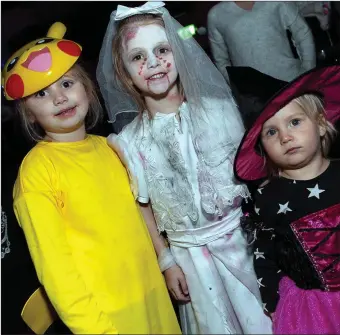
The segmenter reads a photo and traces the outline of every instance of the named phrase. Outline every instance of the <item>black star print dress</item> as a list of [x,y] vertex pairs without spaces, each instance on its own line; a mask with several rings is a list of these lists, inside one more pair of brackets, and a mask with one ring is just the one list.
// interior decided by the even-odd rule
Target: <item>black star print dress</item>
[[304,181],[287,179],[282,177],[274,178],[267,184],[257,189],[254,195],[254,212],[245,220],[249,223],[242,225],[248,234],[248,238],[253,240],[254,254],[254,265],[263,302],[264,311],[270,313],[276,312],[274,320],[274,333],[335,334],[340,334],[340,160],[334,160],[321,175],[313,179]]

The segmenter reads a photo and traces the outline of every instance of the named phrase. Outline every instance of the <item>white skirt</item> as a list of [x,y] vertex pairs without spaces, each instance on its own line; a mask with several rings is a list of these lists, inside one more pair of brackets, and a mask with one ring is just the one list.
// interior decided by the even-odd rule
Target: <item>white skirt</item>
[[179,306],[182,330],[183,334],[272,334],[272,324],[270,318],[264,314],[255,272],[253,268],[253,256],[248,250],[246,241],[239,227],[232,231],[219,236],[215,239],[204,244],[198,243],[207,238],[207,227],[203,227],[205,238],[202,239],[202,232],[198,232],[200,241],[194,245],[191,238],[195,235],[191,230],[187,243],[185,236],[180,236],[180,243],[173,241],[169,238],[171,249],[177,263],[182,269],[186,277],[191,302]]

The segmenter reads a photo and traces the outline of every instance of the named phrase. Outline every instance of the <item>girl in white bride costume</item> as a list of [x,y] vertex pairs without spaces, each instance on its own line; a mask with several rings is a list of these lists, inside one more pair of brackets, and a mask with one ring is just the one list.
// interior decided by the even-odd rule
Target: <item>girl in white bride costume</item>
[[[138,8],[119,7],[112,13],[100,53],[97,77],[112,123],[118,114],[132,112],[139,113],[118,135],[109,135],[108,142],[119,154],[129,172],[132,190],[145,218],[169,291],[179,303],[182,331],[186,334],[258,334],[271,333],[271,321],[264,313],[251,255],[240,229],[241,205],[242,199],[249,196],[246,186],[236,182],[233,173],[233,160],[244,131],[241,119],[230,90],[220,73],[193,38],[181,39],[177,31],[183,27],[167,12],[162,2],[150,2]],[[167,233],[169,248],[160,232]]]

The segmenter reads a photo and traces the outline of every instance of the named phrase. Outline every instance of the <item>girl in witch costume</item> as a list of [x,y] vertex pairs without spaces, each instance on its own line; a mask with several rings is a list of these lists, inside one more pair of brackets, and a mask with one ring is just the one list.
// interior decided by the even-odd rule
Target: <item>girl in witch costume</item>
[[283,89],[268,103],[259,117],[244,137],[238,151],[235,161],[235,173],[243,181],[265,180],[254,193],[254,213],[244,216],[243,225],[254,248],[254,262],[265,310],[273,319],[274,334],[340,334],[340,161],[327,159],[327,155],[331,142],[335,135],[333,124],[340,116],[340,66],[332,66],[313,70],[298,78]]
[[141,214],[131,194],[127,173],[119,158],[108,145],[104,137],[87,134],[87,129],[95,125],[100,116],[101,108],[92,82],[78,62],[82,49],[76,42],[62,39],[67,29],[62,23],[58,22],[51,26],[46,37],[31,42],[16,52],[5,65],[3,73],[3,83],[6,99],[16,101],[26,131],[38,142],[22,161],[14,188],[14,210],[19,223],[24,232],[39,280],[44,287],[50,300],[61,319],[72,332],[78,334],[181,334],[172,304],[157,262],[152,243]]
[[[212,334],[271,333],[271,321],[263,312],[251,255],[247,253],[247,246],[240,227],[241,201],[249,195],[246,186],[235,181],[233,174],[233,160],[244,130],[240,116],[229,89],[223,77],[193,38],[182,40],[178,33],[181,27],[163,7],[164,3],[150,2],[138,8],[119,7],[112,13],[100,54],[97,76],[107,108],[114,122],[118,113],[132,111],[140,113],[118,136],[113,134],[108,139],[109,143],[120,155],[130,172],[132,189],[146,220],[158,257],[160,267],[172,296],[181,303],[179,309],[183,334]],[[170,247],[168,249],[160,232],[166,231]]]

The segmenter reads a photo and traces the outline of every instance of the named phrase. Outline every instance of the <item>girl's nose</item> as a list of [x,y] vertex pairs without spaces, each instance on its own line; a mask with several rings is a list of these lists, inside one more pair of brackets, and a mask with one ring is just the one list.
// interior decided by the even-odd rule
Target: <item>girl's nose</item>
[[155,68],[160,65],[160,60],[153,54],[151,55],[149,55],[147,61],[147,67],[150,68]]
[[54,103],[56,106],[60,105],[64,103],[68,100],[67,96],[60,90],[59,90],[54,93]]

